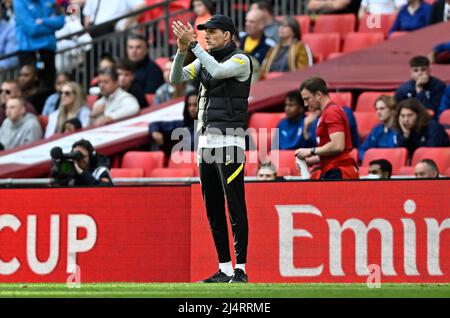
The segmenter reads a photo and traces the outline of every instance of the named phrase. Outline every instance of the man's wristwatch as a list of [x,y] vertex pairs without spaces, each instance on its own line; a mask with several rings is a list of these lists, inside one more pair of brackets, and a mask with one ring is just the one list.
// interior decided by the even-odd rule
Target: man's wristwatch
[[194,42],[189,43],[189,47],[191,50],[195,48],[195,46],[199,43],[196,41],[192,41]]
[[311,150],[311,155],[316,155],[316,147],[312,147]]

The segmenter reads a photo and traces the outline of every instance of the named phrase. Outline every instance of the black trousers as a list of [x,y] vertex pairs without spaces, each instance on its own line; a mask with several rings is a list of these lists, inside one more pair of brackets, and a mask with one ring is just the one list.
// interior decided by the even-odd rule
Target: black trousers
[[245,198],[244,179],[244,175],[245,155],[244,150],[238,147],[228,147],[224,148],[206,148],[200,149],[199,168],[199,172],[202,189],[203,198],[205,203],[208,219],[212,233],[220,264],[231,260],[229,245],[228,231],[225,208],[225,198],[227,202],[229,213],[229,217],[232,229],[236,259],[236,264],[245,264],[247,256],[248,234],[248,222]]
[[[55,52],[48,50],[40,50],[38,51],[21,51],[19,54],[19,62],[21,66],[28,64],[31,64],[36,66],[38,73],[40,79],[42,79],[43,83],[48,90],[53,90],[55,83],[56,79],[55,56]],[[39,54],[39,59],[37,58]]]

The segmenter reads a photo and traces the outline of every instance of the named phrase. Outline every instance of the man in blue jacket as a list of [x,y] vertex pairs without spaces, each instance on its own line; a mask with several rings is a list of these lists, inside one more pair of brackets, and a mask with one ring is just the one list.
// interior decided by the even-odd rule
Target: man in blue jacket
[[435,77],[431,76],[430,63],[427,57],[423,56],[417,56],[410,59],[411,76],[411,80],[404,83],[398,88],[395,94],[395,98],[397,102],[411,98],[416,98],[428,109],[432,110],[434,113],[434,117],[436,120],[439,112],[440,101],[446,87],[445,83]]
[[16,38],[18,42],[19,50],[19,59],[21,66],[28,64],[34,64],[39,71],[40,76],[47,88],[52,89],[56,78],[55,60],[56,42],[55,32],[63,27],[64,23],[64,15],[58,15],[57,8],[54,0],[13,0],[16,23]]

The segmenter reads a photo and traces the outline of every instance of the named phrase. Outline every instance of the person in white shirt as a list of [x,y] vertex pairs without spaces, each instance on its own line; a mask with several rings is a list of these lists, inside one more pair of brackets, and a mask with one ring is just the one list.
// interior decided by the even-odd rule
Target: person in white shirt
[[137,99],[132,95],[121,89],[118,79],[118,74],[115,68],[101,69],[99,75],[99,84],[102,96],[102,97],[94,103],[90,116],[90,123],[97,126],[104,125],[116,120],[135,115],[138,113],[140,108]]
[[358,15],[360,19],[364,14],[393,14],[398,12],[401,7],[407,3],[407,0],[362,0]]

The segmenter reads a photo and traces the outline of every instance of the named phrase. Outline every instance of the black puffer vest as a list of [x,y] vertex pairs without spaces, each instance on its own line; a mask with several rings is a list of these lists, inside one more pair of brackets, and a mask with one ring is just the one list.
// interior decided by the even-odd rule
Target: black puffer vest
[[[234,78],[220,79],[214,79],[203,65],[200,71],[200,78],[201,86],[199,96],[199,125],[201,132],[211,128],[219,129],[223,133],[231,133],[226,131],[227,128],[237,129],[238,128],[246,129],[248,121],[248,102],[251,80],[252,68],[251,61],[249,58],[251,70],[249,77],[246,81],[240,82]],[[236,48],[234,42],[228,45],[224,48],[210,53],[220,64],[229,59],[236,54],[245,54],[244,52]]]

